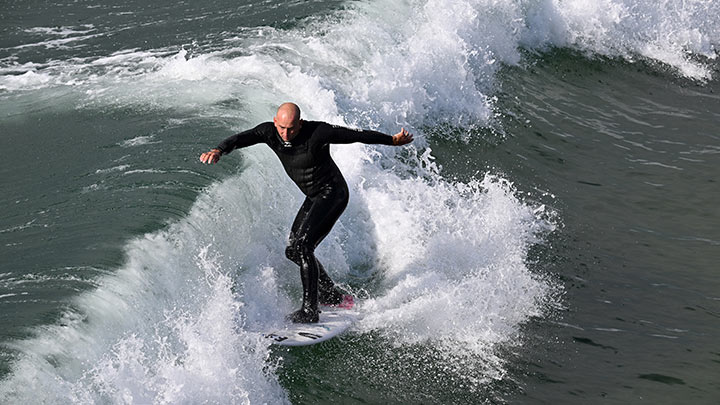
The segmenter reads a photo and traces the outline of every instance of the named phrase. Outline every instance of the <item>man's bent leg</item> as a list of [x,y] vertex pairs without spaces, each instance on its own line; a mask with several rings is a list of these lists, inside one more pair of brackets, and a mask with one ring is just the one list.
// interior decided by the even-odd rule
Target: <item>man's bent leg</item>
[[301,323],[311,323],[318,322],[319,313],[318,308],[318,263],[312,250],[306,247],[302,247],[299,255],[301,264],[300,268],[303,287],[303,301],[300,310],[294,312],[289,317],[292,322]]
[[[342,292],[338,290],[335,284],[325,270],[323,265],[316,258],[318,277],[319,303],[326,305],[336,305],[342,302],[343,296]],[[289,245],[286,249],[286,257],[299,266],[302,266],[301,259],[298,246]]]
[[[322,265],[315,257],[314,252],[315,248],[328,234],[347,205],[348,195],[346,186],[342,183],[333,189],[329,189],[324,195],[314,199],[306,198],[293,223],[289,239],[289,244],[286,250],[286,256],[301,267],[301,276],[303,280],[304,298],[313,299],[327,305],[336,305],[342,302],[343,296],[327,273]],[[316,293],[312,294],[306,293],[306,286]],[[309,277],[313,281],[305,281]],[[311,269],[307,272],[305,268]],[[303,256],[308,256],[307,260]]]

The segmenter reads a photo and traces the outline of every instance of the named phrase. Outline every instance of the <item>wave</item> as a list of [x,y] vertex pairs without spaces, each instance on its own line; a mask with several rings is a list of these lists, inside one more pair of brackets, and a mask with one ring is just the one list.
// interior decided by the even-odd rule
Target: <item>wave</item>
[[[462,128],[492,124],[494,78],[501,65],[521,63],[518,47],[557,30],[530,24],[543,13],[560,12],[557,2],[487,2],[447,0],[403,3],[385,1],[352,3],[343,10],[306,19],[301,26],[286,30],[265,27],[228,37],[221,49],[125,50],[99,58],[55,62],[20,81],[19,75],[3,75],[0,86],[11,92],[66,86],[78,97],[81,108],[144,107],[181,111],[209,120],[232,119],[238,128],[269,119],[278,101],[295,100],[308,118],[393,132],[406,125],[417,133],[417,146],[403,149],[357,145],[338,146],[333,153],[351,188],[351,205],[317,253],[336,280],[366,290],[355,334],[380,334],[402,346],[424,345],[438,350],[454,361],[470,351],[469,363],[449,362],[448,370],[459,377],[468,366],[481,368],[487,381],[504,377],[503,362],[494,349],[499,345],[519,344],[519,327],[533,317],[542,315],[555,298],[556,287],[527,268],[527,251],[555,228],[550,209],[518,197],[511,181],[491,173],[464,184],[446,180],[432,159],[432,141],[422,129],[448,123]],[[29,397],[48,401],[169,403],[220,402],[280,403],[289,401],[275,370],[284,365],[272,354],[259,332],[280,323],[298,299],[297,269],[283,255],[287,230],[302,199],[269,151],[256,146],[227,158],[242,162],[240,172],[203,190],[185,218],[127,243],[125,265],[95,281],[98,287],[75,298],[58,323],[38,328],[34,337],[11,345],[21,355],[8,379],[0,383],[0,395],[19,402]]]
[[[520,49],[543,50],[553,47],[571,47],[589,54],[623,58],[631,62],[643,57],[670,66],[683,76],[701,80],[711,80],[720,40],[720,16],[712,0],[678,1],[607,0],[591,2],[583,0],[543,0],[467,1],[425,0],[401,3],[380,0],[372,2],[353,2],[332,18],[325,16],[304,21],[305,28],[296,29],[293,35],[268,27],[242,30],[238,33],[225,33],[225,44],[236,42],[242,47],[198,56],[240,65],[244,58],[226,58],[234,54],[271,55],[291,49],[285,56],[303,58],[299,66],[331,68],[337,80],[368,78],[347,94],[365,94],[368,100],[394,95],[408,103],[422,103],[431,98],[434,110],[462,111],[474,105],[470,112],[473,117],[487,118],[491,113],[489,98],[493,87],[494,74],[502,64],[514,65],[521,61]],[[152,51],[120,50],[108,57],[90,57],[19,64],[13,56],[4,58],[0,66],[0,89],[15,91],[53,86],[76,85],[106,79],[106,86],[117,75],[140,74],[164,69],[166,74],[180,74],[176,79],[187,78],[191,71],[172,72],[167,49]],[[38,27],[24,30],[34,36],[45,34],[49,40],[18,45],[24,47],[67,41],[112,34],[101,32],[91,24],[75,27]],[[195,72],[195,76],[225,77],[212,70]],[[443,71],[441,83],[436,76],[438,71]],[[228,72],[240,68],[229,66]],[[332,24],[341,19],[345,24]],[[187,57],[184,50],[178,56]]]

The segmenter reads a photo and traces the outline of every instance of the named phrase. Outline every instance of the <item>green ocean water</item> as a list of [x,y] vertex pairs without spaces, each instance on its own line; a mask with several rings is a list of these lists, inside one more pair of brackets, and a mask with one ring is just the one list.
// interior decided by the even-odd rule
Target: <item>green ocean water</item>
[[[7,2],[0,13],[0,135],[3,212],[0,222],[0,402],[93,403],[716,403],[720,396],[720,333],[718,180],[720,157],[717,43],[719,29],[713,2],[664,2],[664,8],[633,1],[610,1],[602,11],[582,2],[331,2],[96,3],[81,2]],[[269,152],[259,147],[230,155],[213,168],[199,164],[198,155],[228,135],[270,119],[278,103],[287,100],[299,102],[307,118],[392,132],[403,126],[416,133],[415,147],[398,152],[390,148],[338,147],[334,152],[352,190],[351,205],[318,253],[336,280],[359,291],[364,317],[345,337],[311,348],[285,350],[266,346],[259,334],[298,303],[297,270],[282,256],[288,227],[302,198]]]

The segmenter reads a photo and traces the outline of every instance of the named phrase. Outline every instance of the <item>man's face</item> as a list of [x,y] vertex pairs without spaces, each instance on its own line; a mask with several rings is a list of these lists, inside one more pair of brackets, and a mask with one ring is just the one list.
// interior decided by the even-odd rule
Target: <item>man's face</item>
[[280,113],[273,118],[274,124],[279,134],[283,141],[288,142],[294,138],[299,132],[301,127],[301,122],[299,118],[293,115]]

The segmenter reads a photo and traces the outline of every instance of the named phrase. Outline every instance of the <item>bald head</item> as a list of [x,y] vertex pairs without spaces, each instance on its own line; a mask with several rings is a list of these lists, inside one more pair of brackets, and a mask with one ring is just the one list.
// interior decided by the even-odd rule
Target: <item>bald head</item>
[[290,102],[286,102],[281,105],[278,109],[276,117],[280,118],[281,116],[285,116],[292,120],[299,120],[301,112],[299,107],[295,104]]
[[276,116],[272,118],[279,135],[284,141],[288,142],[296,136],[299,132],[302,124],[300,118],[300,109],[295,103],[286,102],[279,107]]

